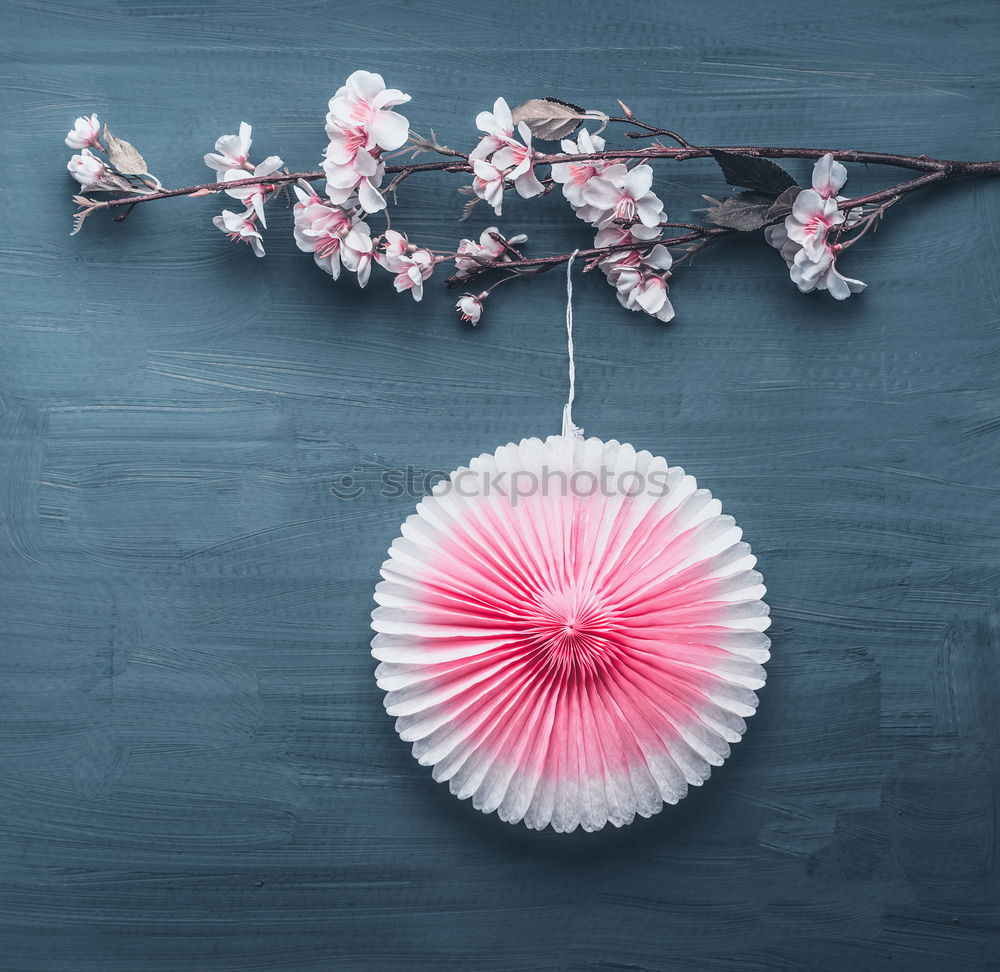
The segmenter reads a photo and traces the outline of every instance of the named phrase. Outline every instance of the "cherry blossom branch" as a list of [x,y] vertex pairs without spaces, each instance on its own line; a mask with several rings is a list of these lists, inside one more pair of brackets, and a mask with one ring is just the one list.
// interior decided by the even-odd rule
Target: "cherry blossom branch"
[[[96,116],[78,118],[65,143],[80,151],[67,166],[86,192],[107,192],[112,198],[76,197],[75,233],[94,210],[113,210],[118,222],[143,203],[184,196],[195,198],[221,192],[245,205],[244,213],[225,209],[211,221],[234,241],[248,243],[257,257],[264,257],[265,204],[279,194],[292,204],[295,244],[336,280],[346,269],[363,288],[376,264],[395,275],[395,289],[421,300],[424,283],[444,261],[455,261],[448,285],[468,284],[496,270],[503,274],[480,294],[465,294],[456,305],[463,319],[477,324],[485,298],[502,282],[534,276],[570,260],[570,253],[530,257],[518,248],[528,237],[506,235],[492,225],[476,240],[463,239],[454,252],[420,246],[392,226],[387,206],[406,179],[428,172],[458,173],[472,180],[459,190],[474,198],[465,206],[465,217],[482,200],[499,216],[511,189],[524,198],[540,198],[559,188],[578,217],[594,227],[594,246],[578,251],[585,272],[600,268],[625,308],[668,321],[674,317],[667,284],[676,268],[722,238],[762,229],[765,241],[779,252],[800,291],[826,290],[838,300],[863,290],[866,284],[843,276],[836,266],[837,257],[877,226],[891,206],[919,189],[957,179],[1000,175],[1000,160],[972,161],[870,151],[751,145],[695,145],[678,132],[639,119],[621,100],[622,115],[611,116],[552,98],[534,99],[511,110],[502,97],[475,118],[482,135],[468,154],[411,132],[408,120],[394,109],[410,100],[407,94],[386,87],[381,75],[356,70],[330,100],[325,129],[329,140],[320,170],[289,172],[280,158],[271,155],[255,166],[249,159],[252,127],[242,122],[238,134],[222,136],[205,159],[216,180],[178,189],[164,189],[133,146],[99,127]],[[724,181],[738,190],[720,200],[709,196],[703,222],[669,221],[663,202],[652,189],[654,161],[677,162],[711,158],[720,168]],[[915,176],[858,197],[840,195],[848,174],[845,164],[882,165],[907,170]],[[626,138],[655,140],[639,148],[608,148],[601,134],[610,123],[623,124]],[[811,185],[804,188],[774,160],[812,160]],[[532,140],[560,143],[561,151],[541,151]],[[368,221],[381,213],[386,228],[374,233]],[[442,157],[429,163],[412,161],[427,151]],[[323,194],[311,185],[324,179]],[[409,152],[411,161],[393,161]]]
[[[603,160],[640,159],[665,159],[680,161],[711,157],[715,151],[765,158],[818,160],[828,153],[838,161],[888,165],[927,172],[934,177],[915,180],[912,189],[945,179],[1000,175],[1000,160],[983,162],[934,159],[924,156],[910,156],[870,152],[748,146],[724,146],[702,147],[689,146],[676,148],[663,147],[634,151],[606,151],[587,153],[561,153],[538,156],[534,164],[556,164]],[[199,197],[235,188],[317,181],[326,178],[322,169],[302,172],[281,173],[235,180],[204,183],[177,189],[156,191],[135,196],[91,201],[94,209],[115,208],[182,196]],[[441,161],[385,166],[385,173],[397,175],[396,184],[413,174],[435,171],[472,173],[471,163]],[[875,201],[865,197],[861,202]]]

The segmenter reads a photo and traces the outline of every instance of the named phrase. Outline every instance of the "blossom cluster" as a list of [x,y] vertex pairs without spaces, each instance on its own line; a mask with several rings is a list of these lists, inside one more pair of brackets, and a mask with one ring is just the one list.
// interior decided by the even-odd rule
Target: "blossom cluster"
[[91,150],[103,151],[103,146],[100,141],[100,124],[97,114],[87,116],[78,117],[65,137],[65,142],[68,147],[81,150],[79,154],[73,155],[67,165],[68,171],[85,189],[100,182],[108,171],[104,161]]
[[[264,257],[263,239],[259,229],[267,228],[264,205],[274,194],[276,188],[274,184],[264,182],[251,185],[233,187],[225,190],[225,194],[243,203],[247,208],[240,214],[227,209],[213,218],[213,224],[235,241],[248,243],[257,257]],[[238,134],[221,136],[215,143],[215,152],[204,155],[205,164],[218,174],[219,181],[229,183],[250,178],[261,179],[278,172],[284,163],[278,156],[269,156],[256,166],[250,162],[249,153],[252,142],[252,126],[241,121]]]
[[376,213],[386,208],[386,200],[379,191],[385,172],[385,165],[381,158],[382,152],[398,150],[408,141],[410,125],[405,117],[391,109],[410,101],[410,96],[396,89],[387,89],[381,75],[365,71],[354,71],[330,100],[326,120],[326,131],[329,141],[323,161],[328,197],[333,204],[340,205],[351,202],[356,197],[359,205],[367,213]]
[[837,195],[847,179],[847,169],[828,153],[815,163],[812,175],[812,187],[798,193],[784,222],[764,228],[765,238],[769,244],[779,250],[789,269],[791,278],[801,292],[828,291],[835,299],[842,300],[865,289],[866,284],[859,280],[844,277],[836,268],[836,259],[843,246],[830,240],[830,234],[840,228],[850,228],[856,224],[854,218],[840,209],[839,205],[846,197]]
[[[106,124],[102,127],[97,114],[77,117],[64,139],[66,146],[80,151],[71,156],[66,166],[70,174],[88,193],[124,194],[134,200],[159,192],[164,188],[156,176],[150,173],[143,157],[130,143],[113,135]],[[89,196],[76,195],[72,198],[82,209],[74,215],[72,236],[80,231],[86,217],[96,208],[108,203],[101,203]]]
[[[563,194],[578,216],[596,229],[595,248],[622,247],[601,259],[599,266],[616,292],[621,305],[631,311],[643,311],[664,322],[674,318],[674,310],[668,296],[668,286],[673,260],[668,249],[660,243],[645,249],[642,244],[658,237],[660,224],[665,218],[664,205],[652,190],[653,172],[647,163],[641,162],[629,168],[624,162],[600,158],[573,162],[556,163],[551,166],[551,177],[562,186]],[[604,138],[583,129],[576,140],[566,139],[560,143],[564,154],[589,155],[605,151]]]
[[[454,260],[457,279],[466,279],[478,268],[486,266],[501,266],[513,256],[518,255],[514,247],[526,241],[528,237],[524,234],[518,234],[506,239],[496,226],[491,226],[484,229],[478,240],[461,239]],[[455,305],[462,320],[473,325],[478,324],[483,308],[483,300],[490,294],[488,290],[476,295],[465,293]]]
[[[312,254],[317,265],[337,280],[344,269],[356,275],[360,287],[367,285],[373,263],[393,274],[396,292],[407,292],[417,301],[422,300],[424,284],[439,263],[448,258],[410,241],[405,234],[387,227],[383,233],[374,235],[367,219],[387,207],[381,189],[385,173],[383,154],[401,148],[411,135],[407,118],[392,109],[409,101],[411,96],[387,87],[381,75],[356,70],[330,100],[325,129],[329,142],[324,154],[325,194],[302,179],[294,186],[293,237],[299,249]],[[206,163],[223,173],[221,181],[234,181],[252,171],[254,175],[268,175],[282,161],[273,157],[255,168],[248,161],[251,126],[242,124],[239,136],[223,136],[216,144],[216,154],[206,156]],[[250,187],[227,190],[251,203],[244,214],[225,212],[215,222],[233,238],[249,241],[258,255],[264,255],[257,223],[265,227],[263,206],[275,188],[267,184],[257,191]],[[454,257],[458,268],[488,264],[501,258],[507,246],[527,239],[523,235],[506,242],[495,226],[483,232],[479,242],[462,240]],[[466,321],[477,323],[485,294],[465,296],[458,305]]]
[[364,287],[369,279],[374,250],[370,229],[364,221],[356,197],[349,197],[338,205],[319,195],[310,183],[301,180],[293,189],[297,200],[293,207],[293,237],[300,251],[313,253],[316,264],[336,280],[340,277],[342,267],[356,274],[360,286]]
[[150,193],[161,187],[158,179],[147,171],[145,160],[129,143],[112,135],[105,124],[103,128],[96,114],[76,118],[73,126],[67,133],[64,140],[67,146],[80,151],[72,156],[67,164],[68,173],[86,190],[101,192],[123,192],[131,194]]
[[515,129],[511,110],[504,98],[497,98],[492,111],[479,112],[476,119],[477,126],[484,134],[469,156],[474,171],[473,192],[492,206],[496,215],[501,215],[505,184],[510,182],[521,197],[530,198],[540,195],[545,189],[533,170],[538,153],[532,148],[532,133],[526,122],[520,122]]

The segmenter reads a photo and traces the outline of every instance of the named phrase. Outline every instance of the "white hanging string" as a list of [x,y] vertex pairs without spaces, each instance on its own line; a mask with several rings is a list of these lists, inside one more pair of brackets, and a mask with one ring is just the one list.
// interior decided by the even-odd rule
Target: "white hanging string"
[[575,398],[575,367],[573,333],[572,287],[572,268],[574,260],[579,250],[573,251],[567,264],[567,283],[566,288],[567,294],[566,317],[568,364],[568,378],[569,382],[568,397],[563,409],[562,428],[562,435],[568,437],[583,438],[584,430],[574,424],[572,417],[572,408]]

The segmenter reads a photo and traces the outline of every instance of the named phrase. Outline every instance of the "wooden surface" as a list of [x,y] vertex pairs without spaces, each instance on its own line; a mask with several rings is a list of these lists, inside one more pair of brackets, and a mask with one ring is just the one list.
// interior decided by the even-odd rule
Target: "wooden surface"
[[[694,972],[988,969],[997,967],[998,599],[1000,417],[997,244],[1000,185],[967,183],[906,201],[843,262],[870,290],[845,304],[796,294],[777,256],[757,238],[724,243],[677,277],[673,326],[622,312],[602,279],[578,277],[579,420],[591,434],[621,438],[680,463],[725,501],[759,554],[775,618],[770,679],[746,739],[703,791],[626,831],[565,837],[507,826],[456,801],[413,761],[383,712],[368,653],[368,615],[379,563],[416,498],[378,495],[382,469],[446,470],[513,438],[557,431],[564,384],[561,276],[501,289],[478,330],[457,325],[452,294],[433,284],[419,307],[374,276],[368,293],[333,283],[293,247],[285,215],[275,210],[264,262],[211,228],[218,198],[155,204],[118,226],[96,215],[74,239],[63,134],[74,116],[93,109],[138,146],[168,186],[201,181],[214,138],[252,121],[256,149],[309,169],[320,159],[326,98],[353,68],[376,69],[412,95],[412,127],[469,146],[475,114],[502,93],[512,102],[546,94],[612,110],[615,96],[693,139],[861,148],[995,159],[999,8],[987,0],[841,3],[505,3],[229,4],[174,0],[63,3],[8,0],[3,7],[3,323],[0,334],[0,967],[11,972],[339,972],[572,970]],[[394,224],[439,247],[487,224],[482,211],[460,227],[456,177],[440,175],[407,183]],[[503,227],[528,230],[533,254],[586,245],[587,234],[556,194],[541,202],[511,201]],[[673,219],[724,188],[712,164],[657,169]],[[887,172],[853,170],[852,194],[884,184]],[[368,489],[349,503],[330,491],[348,473]]]

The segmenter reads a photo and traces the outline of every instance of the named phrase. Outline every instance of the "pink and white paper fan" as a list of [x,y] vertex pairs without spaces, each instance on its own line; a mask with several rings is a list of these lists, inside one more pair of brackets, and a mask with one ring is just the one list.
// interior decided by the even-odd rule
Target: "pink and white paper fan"
[[401,739],[412,743],[413,755],[457,796],[512,823],[565,832],[623,825],[680,800],[725,760],[757,706],[755,691],[765,683],[769,617],[756,562],[733,519],[682,469],[629,445],[571,434],[511,443],[456,470],[407,519],[382,568],[372,620],[377,681]]

